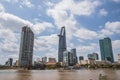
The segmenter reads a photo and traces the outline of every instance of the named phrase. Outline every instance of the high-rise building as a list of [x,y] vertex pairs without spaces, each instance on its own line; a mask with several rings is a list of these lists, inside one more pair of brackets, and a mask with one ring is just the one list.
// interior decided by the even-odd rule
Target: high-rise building
[[113,53],[112,48],[111,39],[107,37],[108,38],[106,38],[99,40],[100,48],[101,56],[101,60],[110,61],[110,62],[114,62]]
[[98,57],[98,54],[96,53],[91,53],[93,54],[88,54],[88,59],[92,59],[96,60],[100,59]]
[[87,55],[88,59],[94,59],[95,61],[95,58],[93,54],[89,54]]
[[13,58],[9,58],[8,61],[6,61],[5,65],[8,66],[10,66],[11,67],[13,63]]
[[63,65],[66,66],[73,66],[74,65],[73,62],[73,54],[72,53],[68,51],[64,51],[63,54]]
[[99,57],[97,53],[92,53],[95,59],[95,60],[99,60]]
[[83,56],[79,56],[79,61],[82,60],[84,60],[84,57]]
[[58,62],[63,62],[63,52],[66,51],[67,47],[66,49],[66,36],[65,27],[62,27],[61,30],[60,34],[57,36],[59,36],[59,40],[58,53]]
[[56,62],[56,58],[49,58],[49,62]]
[[19,65],[20,67],[29,68],[32,66],[33,54],[34,38],[34,34],[30,28],[31,27],[25,26],[22,28],[21,37],[20,47],[19,58]]
[[73,54],[73,63],[74,65],[78,62],[76,53],[76,49],[74,48],[75,49],[71,49],[71,53]]
[[42,57],[42,63],[47,63],[47,57]]

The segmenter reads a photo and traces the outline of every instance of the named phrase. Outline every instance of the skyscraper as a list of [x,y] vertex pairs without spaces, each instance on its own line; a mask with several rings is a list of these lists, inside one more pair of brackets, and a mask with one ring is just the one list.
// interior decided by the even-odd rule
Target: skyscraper
[[95,60],[99,60],[99,55],[97,53],[93,53],[93,54],[95,58]]
[[47,63],[47,57],[42,57],[42,63]]
[[75,49],[71,49],[71,53],[73,54],[73,63],[74,65],[78,62],[76,53],[76,49],[74,48]]
[[8,66],[12,67],[13,62],[13,58],[9,58],[8,61],[6,61],[5,65]]
[[91,53],[93,54],[88,54],[88,59],[91,59],[98,60],[99,58],[97,53]]
[[66,66],[73,66],[74,65],[73,60],[74,60],[73,57],[73,53],[72,53],[68,51],[64,51],[63,54],[63,65]]
[[83,56],[79,56],[79,61],[82,60],[84,60],[84,57]]
[[21,37],[20,49],[19,56],[19,66],[21,67],[30,68],[32,65],[33,53],[34,39],[34,34],[30,28],[31,27],[25,26],[22,28]]
[[59,40],[58,51],[58,62],[63,62],[63,52],[66,51],[67,47],[66,49],[66,36],[65,27],[62,27],[61,30],[60,34],[57,36],[59,36]]
[[99,40],[100,48],[101,56],[101,60],[108,60],[106,61],[114,62],[113,53],[112,48],[111,39],[107,37],[108,38],[106,38]]

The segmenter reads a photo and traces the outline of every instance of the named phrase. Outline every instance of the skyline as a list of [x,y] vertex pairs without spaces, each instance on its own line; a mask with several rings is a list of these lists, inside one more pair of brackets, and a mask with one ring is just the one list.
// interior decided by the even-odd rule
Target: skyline
[[30,26],[34,33],[35,33],[34,50],[33,56],[35,61],[37,58],[46,56],[49,57],[53,57],[57,58],[58,52],[58,35],[62,26],[66,26],[66,39],[68,51],[69,50],[73,48],[76,48],[77,54],[77,56],[84,56],[85,59],[87,59],[87,54],[95,52],[99,54],[99,59],[100,57],[99,40],[105,37],[110,37],[112,41],[113,53],[115,61],[117,60],[117,54],[120,53],[120,46],[119,48],[120,42],[120,12],[120,1],[118,0],[108,0],[110,1],[102,0],[104,1],[96,0],[55,0],[57,1],[49,0],[35,0],[37,1],[27,0],[22,1],[20,0],[1,0],[0,3],[0,60],[0,64],[4,64],[8,59],[8,58],[12,57],[14,61],[15,60],[18,59],[19,54],[20,36],[21,31],[22,27],[26,25]]

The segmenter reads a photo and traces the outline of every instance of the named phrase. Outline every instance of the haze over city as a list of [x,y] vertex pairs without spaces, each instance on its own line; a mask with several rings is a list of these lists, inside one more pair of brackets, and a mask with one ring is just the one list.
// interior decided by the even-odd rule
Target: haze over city
[[67,48],[68,50],[74,48],[76,48],[77,54],[77,56],[84,56],[85,59],[87,59],[87,54],[89,54],[95,52],[99,54],[100,59],[100,55],[99,40],[104,38],[105,37],[110,37],[112,41],[113,53],[115,61],[117,60],[118,54],[119,53],[120,53],[120,23],[120,0],[108,0],[110,1],[102,0],[51,0],[35,0],[37,1],[29,0],[0,0],[0,64],[4,64],[6,60],[12,56],[13,60],[18,60],[19,55],[20,43],[21,30],[23,26],[27,25],[31,27],[31,28],[34,33],[35,38],[34,41],[34,49],[33,54],[34,60],[45,56],[49,57],[53,57],[57,58],[58,54],[58,35],[62,26],[65,26],[66,30],[66,36]]

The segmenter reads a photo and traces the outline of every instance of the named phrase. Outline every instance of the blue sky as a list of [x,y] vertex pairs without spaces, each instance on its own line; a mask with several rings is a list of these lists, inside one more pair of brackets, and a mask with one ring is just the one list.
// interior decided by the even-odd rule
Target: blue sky
[[50,57],[55,57],[57,60],[58,46],[58,38],[57,34],[61,33],[60,32],[60,28],[63,26],[67,27],[66,28],[67,38],[67,49],[69,50],[73,48],[77,48],[77,56],[84,56],[86,60],[87,58],[87,54],[91,53],[96,52],[98,53],[100,58],[99,41],[99,39],[103,39],[105,37],[110,37],[112,41],[112,44],[114,56],[114,57],[117,62],[117,57],[118,53],[120,53],[120,23],[120,0],[0,0],[0,64],[4,64],[10,56],[11,57],[15,60],[14,61],[18,59],[20,43],[20,38],[21,28],[26,25],[30,26],[33,31],[35,35],[34,46],[34,60],[38,60],[37,59],[45,56]]

